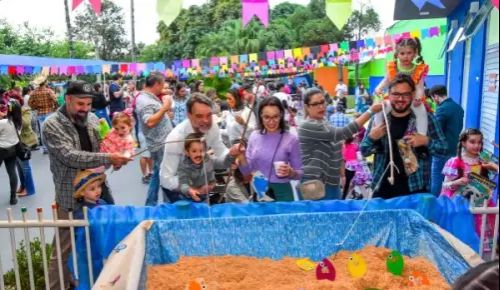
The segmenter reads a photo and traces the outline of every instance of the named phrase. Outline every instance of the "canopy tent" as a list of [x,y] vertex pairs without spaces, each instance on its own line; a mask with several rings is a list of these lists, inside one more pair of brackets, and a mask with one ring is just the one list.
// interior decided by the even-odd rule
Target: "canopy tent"
[[458,0],[397,0],[395,5],[394,20],[428,19],[429,18],[441,18],[446,17],[456,8],[460,1]]

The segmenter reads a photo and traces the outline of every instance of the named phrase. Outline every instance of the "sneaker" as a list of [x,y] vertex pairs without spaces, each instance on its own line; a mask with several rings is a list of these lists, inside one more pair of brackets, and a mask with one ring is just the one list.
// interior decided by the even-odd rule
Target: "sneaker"
[[144,184],[148,184],[150,181],[150,175],[146,175],[148,176],[143,176],[142,179],[142,183]]

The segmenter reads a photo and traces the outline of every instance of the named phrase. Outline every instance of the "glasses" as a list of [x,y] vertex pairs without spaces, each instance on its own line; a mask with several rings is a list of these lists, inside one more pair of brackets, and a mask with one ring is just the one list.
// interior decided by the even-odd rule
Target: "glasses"
[[267,122],[272,120],[273,121],[279,121],[281,117],[281,115],[278,115],[272,116],[263,115],[261,116],[264,121]]
[[314,108],[316,108],[321,107],[326,105],[326,101],[324,100],[316,103],[311,103],[307,105]]
[[408,99],[413,97],[413,92],[406,92],[402,93],[396,92],[391,92],[389,96],[395,99],[403,98],[404,99]]

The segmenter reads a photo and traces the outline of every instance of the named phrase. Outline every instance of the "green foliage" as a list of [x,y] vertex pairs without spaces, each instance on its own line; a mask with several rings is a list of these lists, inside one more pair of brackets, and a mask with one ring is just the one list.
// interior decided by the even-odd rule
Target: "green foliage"
[[239,0],[212,0],[207,3],[182,10],[178,18],[167,28],[161,21],[157,28],[161,38],[155,45],[147,47],[141,54],[140,59],[162,59],[203,58],[214,56],[232,55],[254,53],[269,50],[273,50],[306,46],[313,46],[342,40],[350,37],[351,31],[346,28],[340,31],[336,28],[326,16],[324,0],[312,0],[308,6],[286,3],[279,4],[271,10],[271,21],[269,27],[263,27],[261,23],[254,19],[244,28],[241,19],[241,5]]
[[226,98],[226,94],[229,90],[231,86],[232,81],[231,78],[210,77],[205,79],[204,82],[206,90],[213,88],[218,92],[219,98],[224,99]]
[[[51,30],[45,29],[40,29],[30,26],[26,23],[17,28],[12,27],[4,21],[0,19],[0,54],[8,54],[52,57],[69,58],[69,49],[67,41],[63,41],[55,40],[54,34]],[[74,49],[75,53],[73,57],[84,59],[93,57],[94,48],[88,43],[78,41],[74,43]]]
[[[33,267],[33,272],[35,280],[35,289],[45,289],[45,282],[43,268],[42,247],[41,243],[39,239],[35,238],[34,240],[30,242],[32,263]],[[21,289],[30,289],[28,270],[28,261],[26,253],[26,246],[23,240],[21,242],[16,250],[16,257],[18,262],[20,275]],[[15,289],[16,284],[15,279],[15,274],[13,269],[4,274],[4,278],[5,284],[7,289]],[[46,251],[47,259],[50,259],[52,248],[50,244],[46,244]]]
[[129,54],[127,49],[129,44],[126,39],[124,14],[121,7],[117,6],[114,2],[107,0],[102,2],[102,8],[100,16],[96,15],[88,4],[86,10],[75,17],[75,24],[73,29],[77,39],[89,43],[93,43],[97,50],[98,54],[98,58],[105,60],[118,60],[122,59]]

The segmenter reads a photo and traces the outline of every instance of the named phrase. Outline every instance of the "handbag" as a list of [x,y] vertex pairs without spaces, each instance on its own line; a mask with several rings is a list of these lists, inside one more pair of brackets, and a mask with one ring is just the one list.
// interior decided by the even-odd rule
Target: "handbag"
[[22,142],[18,131],[16,128],[16,133],[19,140],[19,142],[15,145],[16,155],[21,161],[26,161],[31,159],[31,151],[27,145]]

